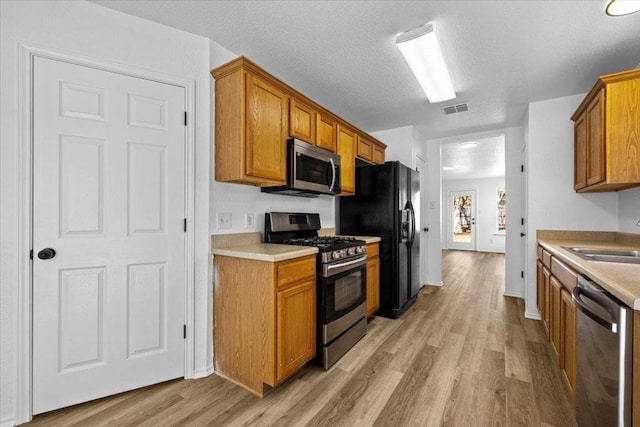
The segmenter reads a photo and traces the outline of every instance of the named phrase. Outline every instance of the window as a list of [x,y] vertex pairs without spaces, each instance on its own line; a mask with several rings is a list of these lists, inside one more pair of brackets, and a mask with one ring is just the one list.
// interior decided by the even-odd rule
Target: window
[[506,192],[505,188],[499,188],[497,191],[497,233],[506,233]]

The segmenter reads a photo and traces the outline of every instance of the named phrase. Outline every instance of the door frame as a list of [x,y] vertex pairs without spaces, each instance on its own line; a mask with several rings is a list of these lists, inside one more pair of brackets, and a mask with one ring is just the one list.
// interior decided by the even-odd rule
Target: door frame
[[[459,250],[477,251],[477,213],[478,193],[477,189],[469,189],[467,190],[449,190],[447,197],[447,203],[448,207],[447,210],[448,214],[447,223],[447,243],[448,249]],[[452,247],[454,243],[451,237],[453,233],[453,213],[452,198],[455,193],[468,193],[472,194],[472,218],[471,247],[467,248]]]
[[29,253],[32,248],[33,212],[33,80],[34,74],[33,61],[36,56],[81,66],[180,87],[185,90],[185,108],[188,119],[185,128],[185,217],[191,226],[187,227],[185,247],[185,317],[184,321],[187,326],[187,334],[184,345],[184,378],[190,378],[194,376],[195,249],[195,125],[195,81],[131,66],[110,62],[106,59],[89,57],[46,46],[29,43],[19,42],[18,80],[19,84],[18,107],[19,148],[17,169],[19,185],[17,190],[19,202],[19,214],[17,219],[19,264],[18,272],[17,343],[16,355],[17,371],[16,379],[17,385],[16,419],[19,424],[32,420],[32,411],[33,345],[32,302],[33,270]]

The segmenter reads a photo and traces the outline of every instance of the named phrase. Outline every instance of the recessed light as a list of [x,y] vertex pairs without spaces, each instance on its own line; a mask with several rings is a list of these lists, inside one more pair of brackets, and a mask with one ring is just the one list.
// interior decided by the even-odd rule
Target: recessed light
[[469,141],[465,142],[462,142],[458,144],[458,148],[463,149],[470,149],[476,147],[478,144],[478,142],[474,141]]
[[607,15],[612,16],[617,16],[626,15],[640,11],[640,1],[636,0],[610,0],[606,6],[605,11]]

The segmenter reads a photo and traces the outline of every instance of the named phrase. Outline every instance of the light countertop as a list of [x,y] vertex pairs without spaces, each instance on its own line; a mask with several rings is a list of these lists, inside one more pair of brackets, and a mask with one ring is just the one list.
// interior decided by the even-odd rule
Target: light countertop
[[542,236],[538,235],[538,242],[542,247],[579,273],[585,275],[623,302],[635,310],[640,310],[640,264],[611,263],[607,262],[588,261],[569,251],[564,247],[579,247],[640,250],[640,245],[632,241],[620,239],[611,240],[581,239],[577,236]]
[[272,262],[282,261],[309,255],[314,255],[318,253],[318,249],[314,247],[299,246],[264,243],[256,243],[244,245],[219,248],[214,248],[212,252],[214,256],[218,255],[249,259]]

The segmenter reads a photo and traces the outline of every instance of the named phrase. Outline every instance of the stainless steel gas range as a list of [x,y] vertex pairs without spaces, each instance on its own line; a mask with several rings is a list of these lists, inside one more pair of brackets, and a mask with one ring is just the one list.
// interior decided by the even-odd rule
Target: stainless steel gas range
[[265,214],[265,242],[271,243],[312,246],[319,248],[317,260],[317,360],[326,370],[330,367],[366,334],[366,265],[367,261],[366,242],[352,238],[337,236],[317,236],[321,227],[318,213],[291,213],[273,212]]

